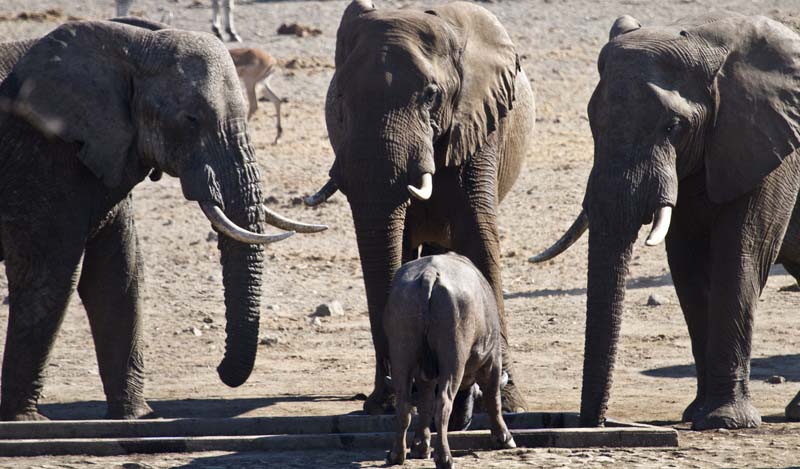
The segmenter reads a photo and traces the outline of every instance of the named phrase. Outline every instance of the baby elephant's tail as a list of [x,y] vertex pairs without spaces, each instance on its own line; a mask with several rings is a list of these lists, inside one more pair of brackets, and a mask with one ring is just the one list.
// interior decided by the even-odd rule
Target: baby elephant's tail
[[422,347],[422,358],[421,371],[426,380],[432,380],[438,377],[438,360],[435,353],[431,348],[427,339],[427,329],[430,319],[430,305],[432,293],[438,280],[438,273],[434,271],[428,270],[423,272],[420,278],[420,298],[418,299],[420,306],[420,311],[425,329],[423,336]]

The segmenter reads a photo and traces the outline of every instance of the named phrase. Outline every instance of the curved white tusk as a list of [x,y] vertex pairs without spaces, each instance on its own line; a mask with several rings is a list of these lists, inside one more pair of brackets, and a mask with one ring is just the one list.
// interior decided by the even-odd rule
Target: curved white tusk
[[650,246],[655,246],[663,242],[668,232],[670,224],[672,212],[672,206],[664,206],[659,208],[654,217],[653,225],[650,233],[645,241],[645,245]]
[[424,173],[422,176],[422,183],[419,189],[411,185],[406,186],[413,197],[425,201],[431,198],[433,188],[432,175],[431,173]]
[[240,227],[231,221],[217,205],[209,202],[198,202],[203,212],[212,224],[219,232],[237,241],[248,244],[267,244],[283,240],[296,233],[293,231],[276,235],[269,235],[251,232]]
[[331,196],[337,192],[338,187],[334,180],[331,177],[326,183],[319,191],[312,195],[308,196],[303,199],[305,204],[309,206],[316,206],[328,200]]
[[278,213],[271,210],[264,204],[265,218],[266,223],[281,229],[289,231],[294,231],[298,233],[315,233],[327,230],[329,226],[325,225],[308,224],[292,220],[283,216]]
[[588,217],[583,209],[578,216],[562,237],[551,246],[544,251],[537,255],[531,257],[527,260],[532,263],[538,263],[546,261],[556,257],[573,245],[586,231],[589,225]]

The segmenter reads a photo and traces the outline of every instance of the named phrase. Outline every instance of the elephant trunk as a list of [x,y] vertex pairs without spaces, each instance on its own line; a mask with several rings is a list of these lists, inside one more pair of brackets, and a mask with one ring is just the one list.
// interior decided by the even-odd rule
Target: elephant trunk
[[625,290],[625,280],[636,235],[623,242],[617,236],[589,229],[589,271],[587,287],[587,310],[583,375],[580,416],[581,426],[601,426],[604,422],[609,397],[621,323]]
[[406,208],[405,204],[376,211],[375,207],[352,207],[358,246],[365,285],[371,329],[376,355],[378,373],[384,376],[376,376],[376,385],[381,386],[388,371],[388,351],[381,320],[388,296],[394,274],[400,268],[402,257],[402,242]]
[[[246,244],[221,234],[218,243],[221,256],[226,314],[226,347],[224,357],[217,369],[220,378],[227,386],[236,387],[244,383],[250,374],[254,365],[258,341],[264,247],[258,244]],[[223,197],[227,216],[237,225],[252,232],[263,233],[265,228],[259,173],[251,150],[248,145],[242,165],[221,175],[220,185],[223,189]]]

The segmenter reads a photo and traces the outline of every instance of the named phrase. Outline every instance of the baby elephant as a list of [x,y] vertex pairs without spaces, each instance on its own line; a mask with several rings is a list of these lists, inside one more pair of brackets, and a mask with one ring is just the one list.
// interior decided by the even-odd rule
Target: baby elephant
[[426,458],[430,456],[430,423],[435,411],[435,422],[439,437],[434,457],[437,468],[453,468],[453,463],[447,438],[447,429],[456,393],[461,389],[470,389],[476,382],[483,394],[483,401],[490,418],[492,436],[498,448],[515,448],[515,443],[501,415],[500,387],[502,374],[500,320],[492,287],[467,258],[456,254],[447,254],[422,258],[405,264],[396,272],[382,324],[388,340],[392,379],[396,394],[398,429],[393,448],[388,457],[389,464],[403,464],[406,454],[406,435],[411,419],[411,397],[412,379],[418,390],[418,423],[411,449],[411,458]]

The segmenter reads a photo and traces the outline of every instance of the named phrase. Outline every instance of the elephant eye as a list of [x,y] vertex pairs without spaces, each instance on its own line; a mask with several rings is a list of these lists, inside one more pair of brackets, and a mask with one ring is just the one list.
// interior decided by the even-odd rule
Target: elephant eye
[[433,106],[436,102],[441,92],[438,86],[434,82],[425,88],[422,94],[421,98],[422,104],[429,106]]
[[676,118],[672,120],[665,126],[664,131],[665,133],[670,134],[674,132],[679,126],[680,128],[680,120]]

